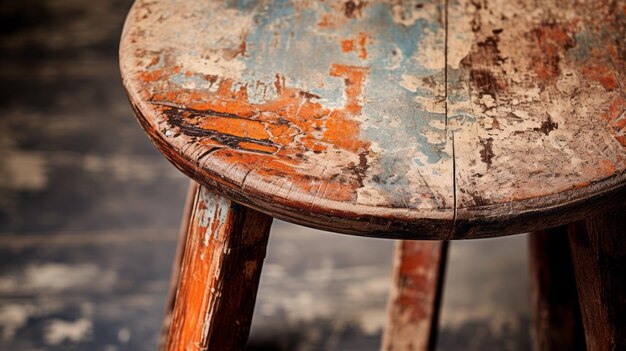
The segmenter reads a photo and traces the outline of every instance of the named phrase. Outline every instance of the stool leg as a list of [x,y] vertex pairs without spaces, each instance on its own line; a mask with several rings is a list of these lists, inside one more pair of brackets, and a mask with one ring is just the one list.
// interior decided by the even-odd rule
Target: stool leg
[[194,181],[190,181],[185,202],[181,224],[179,232],[177,247],[172,267],[170,278],[170,284],[168,288],[167,303],[165,311],[165,316],[162,325],[161,332],[158,343],[158,350],[163,351],[165,350],[173,313],[180,274],[185,246],[195,199],[199,190],[199,185]]
[[584,343],[584,338],[574,275],[566,227],[559,227],[545,231],[530,233],[529,238],[530,285],[531,299],[531,333],[534,351],[569,350],[585,350]]
[[434,350],[436,343],[436,335],[448,246],[447,242],[437,241],[400,241],[397,246],[396,251],[393,284],[388,307],[388,318],[381,349],[385,351],[419,351]]
[[626,350],[626,208],[603,214],[572,224],[568,228],[577,285],[580,299],[582,316],[585,332],[587,347],[589,351],[604,350]]
[[265,254],[272,218],[261,213],[236,204],[225,198],[201,187],[196,194],[189,224],[176,296],[165,351],[192,350],[243,350],[247,341],[262,264]]

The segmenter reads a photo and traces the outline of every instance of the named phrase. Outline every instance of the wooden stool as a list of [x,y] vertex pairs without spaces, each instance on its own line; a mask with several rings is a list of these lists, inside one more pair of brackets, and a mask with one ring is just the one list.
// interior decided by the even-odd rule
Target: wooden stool
[[408,240],[399,243],[389,320],[383,343],[383,350],[424,350],[433,348],[447,240],[501,236],[532,231],[531,249],[534,345],[539,350],[584,348],[576,331],[577,304],[579,299],[587,350],[626,350],[626,342],[626,140],[626,4],[625,0],[551,1],[508,0],[264,1],[137,0],[126,21],[120,52],[123,81],[137,118],[158,149],[178,168],[202,186],[192,192],[181,248],[182,268],[172,281],[178,286],[164,350],[242,350],[246,341],[272,216],[307,226],[343,233]]

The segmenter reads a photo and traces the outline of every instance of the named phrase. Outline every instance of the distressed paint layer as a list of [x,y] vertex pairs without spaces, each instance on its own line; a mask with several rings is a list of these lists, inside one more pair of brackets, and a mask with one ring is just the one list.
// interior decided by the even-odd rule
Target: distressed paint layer
[[[458,230],[456,218],[468,221],[502,215],[514,222],[520,213],[569,204],[572,200],[618,187],[626,166],[625,98],[622,84],[624,72],[624,1],[573,2],[564,8],[559,2],[442,0],[420,1],[320,1],[298,0],[264,1],[138,1],[130,12],[121,45],[121,67],[126,87],[142,124],[162,150],[176,165],[195,178],[218,188],[232,198],[291,221],[345,232],[391,235],[395,232],[420,232],[415,237],[452,238]],[[500,230],[486,222],[485,232]],[[519,218],[518,228],[524,228],[526,221]]]
[[[440,173],[449,173],[450,155],[442,129],[443,113],[443,3],[435,1],[426,4],[413,1],[402,3],[370,2],[336,7],[339,3],[321,3],[306,1],[179,3],[175,1],[153,3],[138,1],[134,15],[139,18],[135,37],[141,36],[141,52],[134,52],[134,77],[145,89],[142,98],[151,102],[160,129],[169,129],[172,144],[189,142],[189,138],[200,138],[201,150],[193,149],[194,154],[225,146],[228,156],[216,151],[201,161],[207,168],[216,161],[238,162],[247,174],[273,182],[288,179],[283,185],[316,198],[369,205],[408,208],[451,208],[451,179],[441,183]],[[403,82],[408,77],[416,82],[408,88]]]
[[574,189],[581,188],[624,172],[626,165],[626,145],[623,141],[625,122],[624,89],[622,85],[626,74],[625,58],[626,18],[624,12],[625,1],[544,1],[539,4],[530,0],[500,1],[483,1],[455,0],[450,3],[449,22],[449,119],[456,128],[456,158],[459,208],[490,206],[543,197]]

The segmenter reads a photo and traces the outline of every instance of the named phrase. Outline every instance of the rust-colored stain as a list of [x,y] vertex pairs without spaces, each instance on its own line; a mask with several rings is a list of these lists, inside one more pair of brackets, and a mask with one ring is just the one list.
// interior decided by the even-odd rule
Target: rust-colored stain
[[486,38],[473,44],[469,53],[460,62],[463,67],[469,70],[469,78],[474,90],[481,95],[486,94],[495,97],[501,92],[507,89],[506,76],[503,72],[499,72],[494,68],[502,64],[506,59],[502,57],[498,47],[499,39],[497,35],[493,35]]
[[538,59],[534,61],[534,72],[542,79],[547,80],[557,78],[560,74],[560,56],[562,52],[573,47],[575,43],[566,28],[552,24],[545,24],[530,31],[532,37],[535,41],[537,51],[535,55]]
[[618,86],[617,78],[613,69],[608,67],[592,63],[590,63],[581,69],[582,73],[587,77],[599,83],[608,91],[615,90]]
[[[432,300],[435,296],[437,287],[436,282],[440,273],[438,269],[440,263],[441,247],[441,242],[422,242],[402,241],[399,250],[401,255],[399,265],[396,269],[399,275],[397,280],[400,294],[397,298],[398,305],[412,312],[410,321],[417,322],[431,317],[432,313]],[[422,301],[417,297],[423,297],[425,301]]]
[[[150,100],[162,110],[173,127],[178,127],[184,135],[204,137],[202,143],[208,147],[224,147],[231,148],[211,152],[216,156],[226,159],[235,164],[249,165],[260,175],[287,179],[302,190],[313,193],[322,190],[327,198],[342,201],[354,200],[355,189],[361,186],[365,164],[346,164],[344,176],[337,179],[317,179],[299,169],[306,152],[321,153],[335,147],[359,155],[367,153],[368,143],[360,139],[360,124],[352,117],[361,114],[363,86],[369,71],[366,67],[349,66],[337,64],[330,67],[329,76],[344,81],[346,102],[343,108],[329,110],[316,101],[315,95],[285,86],[283,77],[277,75],[274,85],[277,94],[274,98],[262,103],[250,103],[246,85],[235,88],[232,79],[217,79],[217,90],[168,89],[166,94],[154,94]],[[138,78],[150,83],[159,80],[167,84],[170,75],[159,69],[155,72],[140,74]]]
[[615,138],[622,146],[626,147],[626,99],[622,97],[617,97],[610,105],[607,112],[602,115],[602,118],[609,123],[609,125],[612,129],[613,134]]
[[367,59],[367,50],[366,46],[368,38],[368,35],[364,33],[359,33],[358,38],[354,38],[343,40],[341,42],[342,51],[347,53],[348,52],[358,52],[358,57],[362,59]]

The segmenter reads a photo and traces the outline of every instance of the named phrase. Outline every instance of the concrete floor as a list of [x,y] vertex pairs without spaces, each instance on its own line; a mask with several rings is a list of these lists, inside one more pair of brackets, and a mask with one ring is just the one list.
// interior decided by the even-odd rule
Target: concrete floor
[[[0,201],[0,350],[14,351],[55,350],[153,350],[156,345],[187,180],[154,149],[133,118],[120,83],[117,65],[117,45],[123,20],[131,1],[119,0],[88,2],[80,0],[24,0],[3,2],[0,6]],[[273,228],[251,333],[250,350],[377,350],[384,321],[393,247],[393,241],[336,235],[278,222]],[[527,246],[524,234],[514,237],[452,243],[449,259],[438,345],[438,350],[529,350]]]

